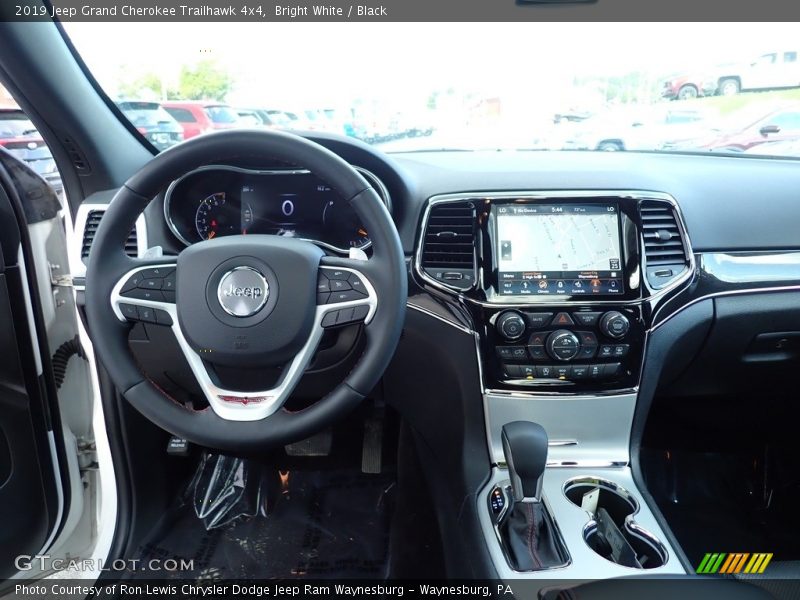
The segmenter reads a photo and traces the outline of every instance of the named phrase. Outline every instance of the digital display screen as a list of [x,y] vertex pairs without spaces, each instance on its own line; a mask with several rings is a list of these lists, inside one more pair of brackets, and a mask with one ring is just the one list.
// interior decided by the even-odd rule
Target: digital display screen
[[614,295],[624,294],[619,215],[618,206],[610,204],[577,205],[573,204],[512,204],[497,206],[496,211],[496,249],[498,264],[498,290],[501,295]]

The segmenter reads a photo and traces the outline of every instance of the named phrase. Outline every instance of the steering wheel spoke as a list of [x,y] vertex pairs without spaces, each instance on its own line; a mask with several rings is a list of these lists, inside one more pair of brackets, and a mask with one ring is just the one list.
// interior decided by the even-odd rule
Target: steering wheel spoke
[[117,281],[111,292],[111,303],[115,314],[120,321],[141,322],[169,326],[176,322],[175,300],[176,296],[177,266],[175,262],[167,263],[146,263],[129,270]]

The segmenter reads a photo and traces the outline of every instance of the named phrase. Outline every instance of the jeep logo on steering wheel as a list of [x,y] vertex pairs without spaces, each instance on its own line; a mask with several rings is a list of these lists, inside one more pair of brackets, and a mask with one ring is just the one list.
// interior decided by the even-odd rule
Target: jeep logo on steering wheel
[[218,286],[217,294],[221,307],[230,315],[243,318],[256,314],[265,304],[269,296],[269,286],[263,275],[253,267],[241,266],[228,271],[221,279]]

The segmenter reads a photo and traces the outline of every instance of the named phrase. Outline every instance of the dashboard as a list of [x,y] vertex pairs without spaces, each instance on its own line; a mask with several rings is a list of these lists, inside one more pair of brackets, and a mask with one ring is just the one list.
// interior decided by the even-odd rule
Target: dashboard
[[[167,190],[164,201],[164,216],[171,233],[185,245],[230,235],[265,234],[299,238],[311,241],[335,253],[346,253],[353,248],[363,250],[371,245],[370,236],[345,198],[319,178],[306,170],[289,168],[253,169],[224,165],[212,165],[195,170],[174,181]],[[391,206],[389,193],[379,178],[364,168],[356,168],[376,190],[387,207]]]

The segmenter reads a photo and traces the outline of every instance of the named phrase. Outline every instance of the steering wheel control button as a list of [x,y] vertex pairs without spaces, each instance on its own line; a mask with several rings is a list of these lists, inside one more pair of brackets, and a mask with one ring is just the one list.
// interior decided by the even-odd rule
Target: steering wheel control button
[[329,279],[322,273],[319,273],[318,277],[317,288],[317,292],[320,293],[330,292],[331,290]]
[[572,319],[568,313],[564,312],[559,312],[561,313],[557,313],[552,322],[553,326],[558,326],[573,325],[574,323]]
[[174,274],[175,270],[174,267],[155,267],[142,270],[140,274],[143,278],[148,279],[163,278],[169,275]]
[[330,290],[333,292],[352,290],[351,286],[349,282],[345,280],[334,279],[329,281]]
[[357,274],[351,273],[348,279],[350,285],[352,289],[366,296],[367,295],[367,291],[363,282]]
[[365,319],[369,311],[369,307],[363,306],[350,307],[328,312],[323,318],[321,323],[322,327],[326,328],[354,323]]
[[224,311],[230,315],[241,318],[249,317],[257,313],[266,303],[270,293],[268,283],[262,274],[252,267],[242,266],[228,271],[221,279],[218,285],[217,296],[220,304]]
[[515,340],[521,337],[525,333],[526,324],[521,314],[515,311],[508,311],[501,314],[496,321],[496,329],[500,336],[509,341]]
[[329,299],[327,303],[330,304],[340,303],[357,300],[361,300],[365,297],[361,294],[353,290],[346,290],[348,291],[332,292]]
[[162,293],[165,302],[172,303],[174,304],[176,301],[176,295],[174,291],[170,291],[164,290]]
[[142,300],[146,300],[158,302],[164,302],[164,294],[159,290],[154,290],[139,288],[137,288],[121,294],[123,296]]
[[163,279],[159,278],[155,279],[144,279],[139,283],[138,287],[144,289],[161,289],[163,285]]
[[569,330],[557,330],[548,337],[547,344],[547,351],[550,356],[558,360],[567,361],[573,359],[578,355],[580,348],[580,342],[577,336]]
[[125,318],[129,320],[134,321],[138,320],[137,306],[125,303],[120,303],[119,306],[120,311]]
[[553,316],[553,312],[538,312],[536,313],[527,313],[526,315],[528,323],[531,327],[536,328],[543,328],[547,326],[550,322]]
[[124,294],[129,291],[138,288],[139,284],[144,278],[140,272],[131,276],[125,283],[120,290],[120,294]]
[[331,280],[340,280],[344,281],[348,280],[348,279],[351,274],[349,271],[330,269],[325,270],[325,275]]
[[176,275],[174,269],[169,275],[165,276],[163,280],[162,289],[165,290],[174,291],[176,288]]
[[171,326],[173,323],[171,316],[166,311],[159,309],[155,309],[156,324],[160,325]]
[[613,339],[620,339],[626,335],[630,327],[630,323],[627,317],[623,314],[617,311],[609,311],[601,317],[599,325],[601,332],[605,335]]
[[327,303],[330,297],[330,292],[325,292],[321,293],[317,293],[317,305],[323,305]]
[[586,326],[594,326],[597,322],[599,318],[602,313],[598,312],[577,312],[572,314],[574,319],[579,325]]
[[155,309],[150,307],[139,306],[137,310],[139,320],[145,322],[154,324],[158,322],[156,320]]

